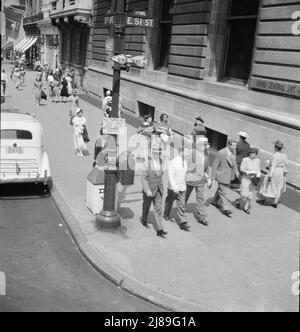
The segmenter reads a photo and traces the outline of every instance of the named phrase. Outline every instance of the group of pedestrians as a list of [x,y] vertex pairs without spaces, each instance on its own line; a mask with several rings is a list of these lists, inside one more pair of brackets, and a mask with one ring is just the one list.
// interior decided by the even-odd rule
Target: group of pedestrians
[[[197,118],[191,135],[185,136],[176,156],[168,162],[168,189],[163,211],[164,184],[163,180],[164,174],[163,158],[164,142],[162,134],[168,135],[168,142],[172,136],[172,132],[167,122],[167,114],[162,114],[161,123],[157,125],[153,124],[151,115],[147,115],[144,122],[138,130],[138,134],[148,137],[148,148],[151,144],[148,156],[149,158],[147,167],[142,176],[143,202],[141,224],[148,228],[148,217],[151,205],[153,203],[155,215],[154,225],[157,231],[157,236],[165,238],[167,234],[162,220],[176,222],[183,231],[191,231],[187,219],[186,212],[191,193],[195,190],[196,194],[196,201],[194,215],[197,221],[205,226],[209,226],[205,204],[205,187],[211,188],[215,180],[217,184],[217,189],[211,204],[221,211],[224,216],[232,218],[232,206],[244,210],[245,214],[250,214],[253,199],[259,184],[263,184],[259,192],[263,197],[256,202],[263,205],[271,198],[271,204],[274,208],[278,207],[280,197],[285,190],[287,167],[287,156],[283,153],[284,145],[280,140],[274,142],[275,153],[268,165],[268,173],[262,183],[261,161],[258,157],[259,150],[247,142],[248,134],[243,132],[238,132],[239,140],[229,139],[226,147],[218,152],[214,160],[211,169],[209,164],[210,146],[207,138],[203,118]],[[232,182],[237,178],[241,184],[239,188],[240,198],[234,202],[229,199]],[[171,218],[171,212],[175,201],[177,205],[177,218]],[[159,147],[154,143],[153,137],[158,134],[162,143]]]

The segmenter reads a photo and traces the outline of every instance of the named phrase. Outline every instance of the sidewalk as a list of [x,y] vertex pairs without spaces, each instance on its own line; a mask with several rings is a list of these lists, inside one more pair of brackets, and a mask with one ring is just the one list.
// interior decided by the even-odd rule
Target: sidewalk
[[[95,218],[86,207],[86,178],[92,167],[93,157],[79,158],[75,156],[73,145],[73,131],[68,118],[69,106],[65,104],[46,103],[37,110],[32,92],[32,80],[36,73],[28,72],[26,76],[27,81],[23,91],[17,93],[11,81],[7,87],[8,103],[30,113],[35,112],[44,127],[44,144],[49,156],[56,189],[53,194],[54,199],[64,217],[71,232],[80,249],[96,268],[121,287],[168,309],[178,311],[298,311],[298,297],[292,295],[292,274],[299,269],[299,213],[283,205],[276,211],[271,207],[263,207],[255,205],[251,215],[247,216],[241,211],[235,211],[232,220],[226,219],[212,206],[207,207],[210,224],[208,228],[196,223],[193,217],[193,203],[188,206],[188,217],[191,228],[191,233],[182,232],[176,224],[166,223],[167,239],[158,238],[154,229],[147,230],[140,223],[142,200],[140,178],[136,177],[134,186],[129,188],[119,211],[122,217],[122,229],[114,233],[107,233],[96,230],[94,223]],[[99,107],[87,102],[88,98],[82,98],[80,103],[88,122],[88,128],[91,141],[89,151],[93,151],[94,139],[98,136],[102,115]],[[216,187],[206,191],[206,198],[212,198]],[[134,133],[136,128],[129,126],[129,134]],[[232,191],[232,199],[237,198],[237,194]],[[190,201],[194,203],[194,195]],[[151,213],[150,220],[155,217]]]

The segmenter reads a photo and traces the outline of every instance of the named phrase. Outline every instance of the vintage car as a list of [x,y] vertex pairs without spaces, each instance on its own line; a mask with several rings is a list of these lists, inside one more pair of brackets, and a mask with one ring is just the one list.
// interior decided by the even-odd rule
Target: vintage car
[[30,114],[22,113],[17,110],[1,108],[1,124],[0,131],[1,135],[0,169],[0,184],[13,183],[38,183],[43,184],[45,189],[49,192],[53,189],[53,181],[51,175],[49,161],[47,153],[43,151],[43,145],[42,141],[43,129],[41,124]]

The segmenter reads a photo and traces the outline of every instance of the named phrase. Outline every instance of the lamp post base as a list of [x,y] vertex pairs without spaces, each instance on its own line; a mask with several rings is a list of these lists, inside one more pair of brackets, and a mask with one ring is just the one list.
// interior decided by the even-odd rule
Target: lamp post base
[[106,211],[102,210],[96,217],[95,225],[98,230],[107,231],[115,231],[120,229],[121,225],[121,219],[119,215],[114,211]]

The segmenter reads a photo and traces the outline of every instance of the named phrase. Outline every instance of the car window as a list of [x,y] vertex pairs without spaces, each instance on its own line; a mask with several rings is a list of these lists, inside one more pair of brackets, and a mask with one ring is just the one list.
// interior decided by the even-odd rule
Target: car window
[[32,133],[28,131],[23,130],[9,129],[4,129],[6,130],[1,130],[1,139],[13,139],[28,140],[32,140]]

